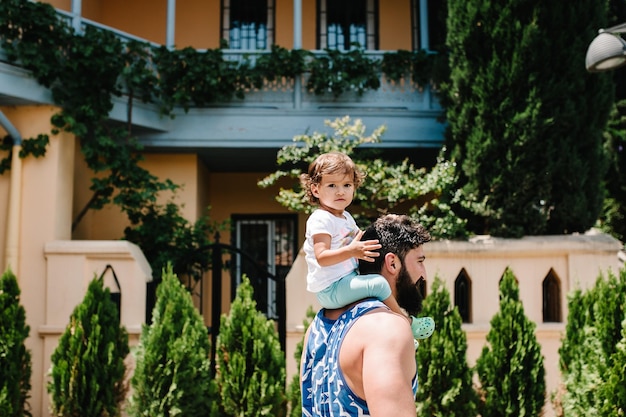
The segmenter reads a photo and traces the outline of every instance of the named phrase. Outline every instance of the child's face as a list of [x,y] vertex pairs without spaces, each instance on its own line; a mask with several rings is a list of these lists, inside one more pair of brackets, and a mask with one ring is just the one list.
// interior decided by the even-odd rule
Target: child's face
[[342,215],[343,211],[350,205],[353,199],[355,190],[353,176],[342,174],[331,174],[327,175],[323,175],[320,183],[312,185],[312,194],[319,199],[320,206],[326,210],[337,216]]

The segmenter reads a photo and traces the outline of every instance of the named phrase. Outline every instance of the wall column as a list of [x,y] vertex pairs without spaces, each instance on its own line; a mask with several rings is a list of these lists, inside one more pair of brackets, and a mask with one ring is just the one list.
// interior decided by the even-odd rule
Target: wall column
[[45,416],[49,412],[42,407],[42,399],[47,397],[43,377],[48,370],[44,368],[43,343],[36,330],[45,322],[46,264],[44,254],[44,247],[47,241],[71,238],[71,227],[75,138],[66,131],[52,136],[50,118],[58,109],[52,106],[21,106],[2,108],[4,112],[25,140],[36,137],[41,134],[48,134],[50,142],[47,148],[45,156],[36,158],[31,155],[22,160],[22,169],[21,212],[18,227],[19,241],[17,253],[19,277],[17,276],[21,291],[21,302],[25,309],[27,323],[31,328],[26,344],[32,355],[31,404],[33,416]]

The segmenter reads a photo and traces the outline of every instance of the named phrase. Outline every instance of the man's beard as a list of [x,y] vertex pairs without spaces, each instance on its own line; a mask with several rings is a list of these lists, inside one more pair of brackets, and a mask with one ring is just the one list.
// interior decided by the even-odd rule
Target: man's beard
[[418,287],[421,278],[414,284],[410,276],[403,265],[400,270],[396,284],[397,296],[397,303],[412,316],[415,316],[422,311],[422,303],[423,297]]

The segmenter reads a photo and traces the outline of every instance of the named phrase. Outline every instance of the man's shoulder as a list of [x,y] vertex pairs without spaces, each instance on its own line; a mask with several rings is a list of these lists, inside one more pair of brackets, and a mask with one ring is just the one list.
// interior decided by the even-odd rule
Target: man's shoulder
[[389,335],[398,340],[406,339],[407,336],[412,339],[409,321],[406,317],[392,311],[381,302],[376,302],[371,305],[372,308],[361,316],[354,325],[356,330],[367,332],[376,337]]

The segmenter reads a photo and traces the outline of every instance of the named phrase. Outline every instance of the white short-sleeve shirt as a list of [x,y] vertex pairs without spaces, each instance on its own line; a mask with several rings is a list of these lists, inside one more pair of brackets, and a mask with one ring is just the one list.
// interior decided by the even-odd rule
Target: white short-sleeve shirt
[[325,267],[320,266],[315,257],[313,245],[313,236],[319,234],[326,234],[331,236],[331,249],[336,249],[348,245],[356,236],[359,230],[353,217],[345,210],[342,217],[337,217],[325,210],[321,209],[317,209],[311,214],[306,223],[305,242],[303,247],[308,268],[307,281],[307,290],[314,292],[319,292],[334,282],[356,270],[358,264],[356,259],[352,258],[337,264]]

